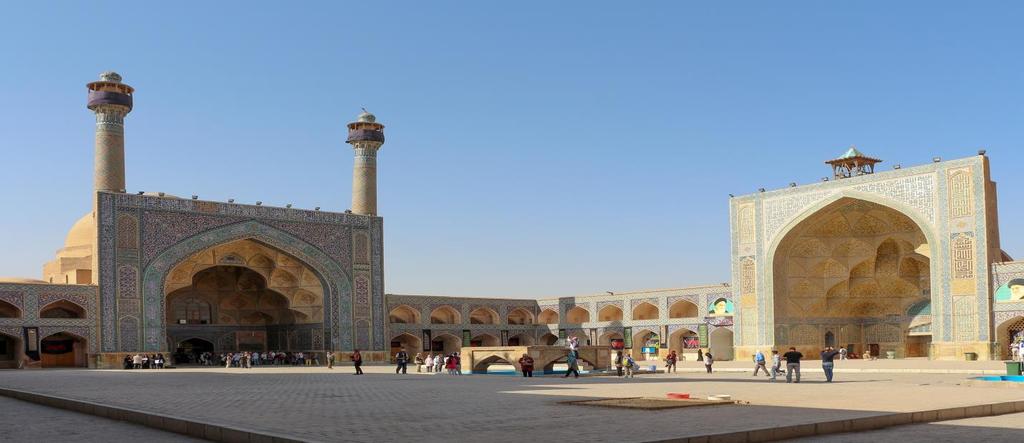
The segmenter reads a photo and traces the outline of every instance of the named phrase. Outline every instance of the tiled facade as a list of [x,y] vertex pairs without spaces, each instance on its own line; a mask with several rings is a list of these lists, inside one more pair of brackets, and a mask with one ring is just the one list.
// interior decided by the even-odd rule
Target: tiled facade
[[[995,187],[989,176],[988,157],[978,156],[905,168],[736,197],[731,199],[733,288],[735,298],[739,299],[737,346],[742,357],[760,348],[790,345],[824,346],[826,333],[840,334],[841,329],[856,330],[861,342],[879,343],[901,355],[909,327],[930,331],[929,357],[943,359],[963,358],[964,353],[973,352],[984,358],[995,357],[993,312],[1011,312],[992,303],[994,269],[1007,271],[1014,265],[994,265],[1006,258],[999,248]],[[927,248],[908,252],[929,263],[928,280],[920,295],[930,302],[927,312],[921,312],[920,303],[895,315],[860,315],[849,328],[827,308],[840,297],[827,299],[828,305],[797,307],[804,310],[803,318],[790,323],[775,320],[777,306],[775,297],[781,290],[796,293],[800,288],[788,289],[778,285],[791,285],[790,280],[780,281],[791,250],[779,247],[800,229],[807,229],[804,222],[839,206],[854,204],[882,208],[910,219],[923,235]],[[826,231],[829,226],[821,226],[817,233],[825,240],[838,237]],[[826,272],[817,276],[827,284],[837,277]],[[847,271],[851,282],[858,277],[855,268]]]

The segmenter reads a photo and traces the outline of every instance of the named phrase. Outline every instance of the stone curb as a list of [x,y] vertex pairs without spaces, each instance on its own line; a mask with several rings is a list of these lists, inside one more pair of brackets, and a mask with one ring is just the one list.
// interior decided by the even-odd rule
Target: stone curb
[[832,434],[873,430],[894,426],[1000,415],[1019,412],[1024,412],[1024,400],[999,403],[949,408],[934,410],[885,414],[849,419],[794,425],[787,425],[775,427],[707,435],[648,441],[647,443],[745,443],[764,442]]
[[155,413],[140,411],[90,402],[0,387],[0,395],[51,407],[132,423],[196,438],[225,443],[296,443],[305,441],[270,433],[250,431],[232,427]]
[[[1006,371],[1001,369],[981,369],[977,370],[963,369],[917,369],[895,368],[890,369],[882,368],[836,368],[833,373],[878,373],[943,374],[993,375],[1006,375]],[[715,373],[752,373],[752,369],[748,368],[714,368]],[[679,368],[676,372],[683,373],[706,373],[705,369],[701,368]],[[801,367],[801,373],[824,373],[821,367]]]

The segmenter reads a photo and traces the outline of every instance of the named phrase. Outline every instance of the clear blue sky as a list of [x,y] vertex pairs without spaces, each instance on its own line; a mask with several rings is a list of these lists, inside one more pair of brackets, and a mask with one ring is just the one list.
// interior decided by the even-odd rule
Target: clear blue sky
[[0,206],[0,275],[39,276],[73,222],[90,209],[93,118],[85,106],[85,84],[111,68],[137,89],[135,109],[127,121],[128,189],[209,198],[344,211],[350,203],[352,151],[344,142],[346,125],[364,105],[386,125],[388,141],[379,156],[380,213],[385,217],[387,292],[529,297],[717,283],[729,280],[728,195],[818,180],[829,171],[823,163],[853,145],[892,164],[926,164],[933,156],[964,157],[986,147],[999,185],[1003,248],[1024,257],[1024,182],[1018,165],[1024,164],[1023,8],[1015,1],[968,8],[964,2],[754,2],[725,6],[712,2],[648,2],[631,6],[618,2],[483,2],[358,2],[347,5],[270,2],[204,2],[142,6],[121,2],[70,2],[57,6],[24,1],[6,5],[0,33],[0,79],[6,99],[0,111]]

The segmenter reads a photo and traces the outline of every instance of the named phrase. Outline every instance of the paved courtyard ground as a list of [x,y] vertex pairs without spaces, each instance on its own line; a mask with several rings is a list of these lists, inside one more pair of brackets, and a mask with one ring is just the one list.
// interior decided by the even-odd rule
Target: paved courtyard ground
[[[645,441],[877,415],[889,412],[902,412],[1020,400],[1024,400],[1024,389],[969,385],[966,374],[892,373],[840,373],[836,382],[828,385],[810,361],[802,384],[768,383],[765,378],[736,372],[645,375],[629,380],[606,377],[563,378],[537,377],[532,379],[493,375],[454,376],[415,374],[396,376],[389,367],[368,367],[366,376],[353,376],[349,367],[336,368],[182,369],[136,371],[92,370],[0,371],[0,386],[94,402],[315,441],[410,441],[425,442],[478,441],[501,442],[529,439],[544,441],[622,441],[624,432],[633,441]],[[588,398],[662,396],[669,392],[687,392],[697,396],[728,393],[744,404],[654,411],[641,411],[564,405],[560,402]],[[937,430],[958,425],[944,423],[913,426]],[[860,438],[870,433],[837,435],[829,438]],[[899,429],[874,432],[905,432]]]

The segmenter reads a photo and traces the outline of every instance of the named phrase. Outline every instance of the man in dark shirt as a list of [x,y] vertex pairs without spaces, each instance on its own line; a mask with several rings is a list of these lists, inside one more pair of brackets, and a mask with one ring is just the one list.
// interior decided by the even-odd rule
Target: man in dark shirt
[[821,353],[822,366],[828,383],[831,383],[833,378],[834,360],[835,356],[840,354],[839,352],[834,350],[833,348],[829,346],[824,349]]
[[790,347],[788,352],[782,355],[786,360],[786,365],[787,369],[786,376],[787,383],[791,383],[795,371],[796,383],[800,383],[800,360],[803,356],[801,352],[796,351],[795,347]]

